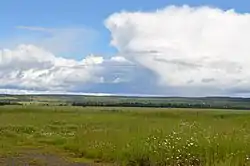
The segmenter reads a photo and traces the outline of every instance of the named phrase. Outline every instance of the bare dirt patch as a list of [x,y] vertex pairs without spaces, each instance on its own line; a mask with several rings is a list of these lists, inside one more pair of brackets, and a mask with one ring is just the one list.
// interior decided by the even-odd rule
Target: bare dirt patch
[[54,154],[45,152],[41,152],[36,150],[24,150],[26,151],[19,152],[15,154],[8,155],[2,156],[0,158],[0,165],[3,166],[90,166],[95,164],[85,163],[73,162],[68,160],[65,158],[59,155]]

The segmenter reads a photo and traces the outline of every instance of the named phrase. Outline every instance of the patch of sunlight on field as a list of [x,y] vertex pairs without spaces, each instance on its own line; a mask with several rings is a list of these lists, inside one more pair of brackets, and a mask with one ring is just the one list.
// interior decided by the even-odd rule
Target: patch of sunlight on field
[[206,165],[249,165],[250,145],[250,113],[246,111],[232,111],[188,109],[163,109],[141,108],[122,108],[62,107],[20,106],[5,106],[0,108],[0,152],[2,153],[24,147],[40,147],[55,148],[78,159],[83,158],[92,159],[99,162],[106,162],[124,165]]

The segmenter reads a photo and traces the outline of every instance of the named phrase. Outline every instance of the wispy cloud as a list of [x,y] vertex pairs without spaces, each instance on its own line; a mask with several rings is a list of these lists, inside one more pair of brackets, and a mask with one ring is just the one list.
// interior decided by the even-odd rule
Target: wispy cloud
[[29,26],[21,25],[14,28],[19,31],[18,36],[13,36],[8,39],[4,41],[0,41],[0,48],[7,47],[11,47],[11,48],[15,47],[20,44],[31,44],[36,45],[50,51],[55,54],[59,54],[63,55],[67,57],[72,57],[74,54],[74,57],[81,56],[86,53],[90,51],[94,43],[97,40],[99,33],[93,29],[81,26],[75,27],[64,27],[58,28],[53,27],[49,27]]
[[40,27],[30,26],[18,26],[15,28],[25,30],[36,31],[47,32],[52,33],[57,29],[49,28]]

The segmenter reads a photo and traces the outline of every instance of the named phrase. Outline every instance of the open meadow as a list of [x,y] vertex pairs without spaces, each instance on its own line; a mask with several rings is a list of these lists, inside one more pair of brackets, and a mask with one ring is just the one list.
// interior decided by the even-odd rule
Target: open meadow
[[[246,111],[197,109],[137,108],[102,107],[42,106],[0,106],[0,155],[2,156],[0,162],[9,156],[16,155],[20,152],[33,150],[54,153],[62,156],[73,162],[79,162],[87,164],[96,163],[106,163],[120,165],[142,166],[157,165],[174,165],[182,166],[191,165],[196,166],[200,165],[204,166],[208,165],[225,166],[233,165],[237,166],[250,165],[250,112]],[[43,163],[32,161],[38,165]]]

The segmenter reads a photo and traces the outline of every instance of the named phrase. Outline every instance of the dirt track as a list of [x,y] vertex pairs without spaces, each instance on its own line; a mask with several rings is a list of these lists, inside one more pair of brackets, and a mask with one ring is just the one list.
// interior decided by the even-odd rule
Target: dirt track
[[0,159],[0,166],[88,166],[93,165],[95,164],[77,163],[71,162],[67,160],[60,156],[52,154],[44,153],[36,151],[26,151],[15,155],[7,156],[1,156]]

